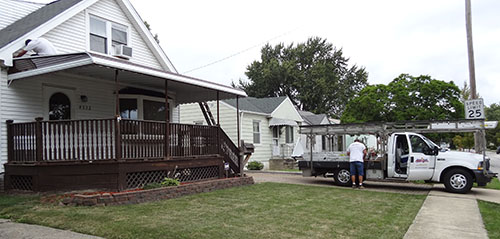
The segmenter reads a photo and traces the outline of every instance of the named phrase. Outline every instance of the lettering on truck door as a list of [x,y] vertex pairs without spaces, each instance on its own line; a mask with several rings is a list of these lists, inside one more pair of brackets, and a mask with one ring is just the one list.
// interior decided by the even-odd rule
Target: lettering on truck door
[[424,138],[420,135],[414,134],[409,134],[410,148],[409,163],[408,172],[408,180],[428,180],[432,178],[434,172],[435,164],[436,157],[433,152],[433,146],[428,144]]

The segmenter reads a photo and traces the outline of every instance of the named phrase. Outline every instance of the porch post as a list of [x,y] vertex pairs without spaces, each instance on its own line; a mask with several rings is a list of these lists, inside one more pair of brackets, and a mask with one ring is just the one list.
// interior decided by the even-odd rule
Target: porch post
[[217,133],[217,152],[220,156],[220,146],[221,148],[220,133],[221,129],[220,125],[219,104],[219,92],[218,90],[216,95],[217,101],[217,128],[218,126]]
[[238,148],[238,156],[239,170],[240,176],[243,176],[243,168],[244,166],[242,160],[241,150],[240,135],[240,121],[239,102],[239,96],[237,96],[236,99],[237,118],[237,138],[238,144],[237,142]]
[[42,123],[43,117],[39,117],[35,118],[36,121],[35,126],[35,130],[36,136],[35,134],[36,146],[36,160],[37,162],[41,162],[42,161],[43,153],[42,146],[43,148],[42,141]]
[[115,160],[119,161],[120,159],[121,161],[121,135],[120,120],[119,99],[119,86],[118,75],[119,71],[115,69],[115,92],[116,90],[115,97]]
[[170,154],[169,149],[169,144],[170,126],[170,120],[169,115],[170,115],[169,111],[168,94],[168,81],[169,80],[165,79],[165,123],[164,142],[164,156],[167,160]]
[[118,70],[115,70],[115,92],[116,90],[115,97],[115,117],[118,117],[120,115],[119,102],[119,90],[118,73],[119,73]]
[[7,127],[7,154],[8,152],[7,158],[7,162],[13,162],[14,157],[13,150],[13,142],[12,125],[14,121],[15,120],[8,120],[6,121]]

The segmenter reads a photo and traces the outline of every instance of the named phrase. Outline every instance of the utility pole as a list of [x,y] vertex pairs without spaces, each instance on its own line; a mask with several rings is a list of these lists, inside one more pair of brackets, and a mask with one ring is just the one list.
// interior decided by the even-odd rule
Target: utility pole
[[470,83],[471,99],[475,99],[477,98],[476,91],[475,70],[474,57],[473,47],[472,32],[471,11],[471,0],[466,0],[466,28],[467,38],[468,52],[469,74]]
[[[473,48],[472,31],[471,8],[471,0],[465,0],[466,4],[466,31],[467,37],[468,55],[469,71],[470,89],[471,93],[470,98],[473,99],[477,99],[476,89],[475,70],[474,55]],[[474,147],[477,153],[481,152],[483,148],[483,143],[485,144],[487,143],[482,140],[484,137],[478,133],[474,133],[474,143],[475,141]]]

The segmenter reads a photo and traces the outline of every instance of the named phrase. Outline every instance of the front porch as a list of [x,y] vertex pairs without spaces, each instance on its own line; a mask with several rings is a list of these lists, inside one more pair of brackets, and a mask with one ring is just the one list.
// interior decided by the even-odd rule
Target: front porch
[[[2,110],[13,113],[2,117],[7,126],[2,132],[7,160],[5,165],[5,189],[44,191],[95,189],[123,190],[141,187],[149,182],[158,182],[167,177],[174,177],[184,182],[239,176],[243,165],[239,144],[239,136],[232,141],[219,126],[219,121],[207,126],[175,123],[178,118],[178,112],[172,113],[178,104],[244,97],[244,92],[228,87],[173,73],[150,68],[110,57],[88,53],[70,54],[16,59],[8,75],[8,91],[12,93],[12,103]],[[23,107],[19,110],[21,104],[29,104],[31,108]]]
[[[241,160],[238,148],[218,126],[193,125],[170,123],[167,131],[166,122],[120,119],[121,118],[102,119],[45,121],[38,117],[35,122],[21,123],[7,122],[8,136],[8,162],[5,166],[6,171],[5,184],[7,190],[12,189],[38,191],[71,190],[92,188],[118,190],[137,188],[151,182],[157,182],[166,177],[174,177],[183,182],[195,181],[239,175]],[[226,162],[229,167],[226,171],[224,167]]]

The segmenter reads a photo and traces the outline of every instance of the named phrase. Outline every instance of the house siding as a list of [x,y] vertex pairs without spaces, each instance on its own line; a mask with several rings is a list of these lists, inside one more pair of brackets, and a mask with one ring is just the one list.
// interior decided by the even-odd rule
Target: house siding
[[303,120],[299,113],[296,110],[292,102],[287,98],[275,109],[275,111],[270,115],[273,117],[285,119],[288,119],[300,122],[304,121]]
[[44,6],[43,4],[40,4],[20,1],[2,0],[0,7],[0,30],[4,28],[18,20],[26,16],[32,12]]
[[130,35],[130,41],[129,46],[133,47],[133,55],[130,59],[130,62],[143,65],[157,69],[164,70],[158,60],[154,55],[136,29],[126,16],[119,5],[113,0],[100,0],[85,10],[77,14],[68,20],[43,35],[43,37],[51,41],[59,53],[70,53],[88,51],[88,45],[87,18],[86,13],[100,17],[109,21],[128,26]]

